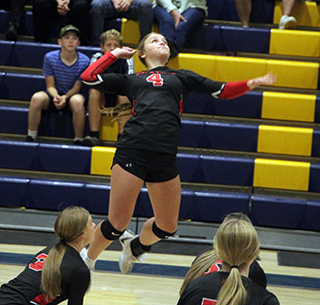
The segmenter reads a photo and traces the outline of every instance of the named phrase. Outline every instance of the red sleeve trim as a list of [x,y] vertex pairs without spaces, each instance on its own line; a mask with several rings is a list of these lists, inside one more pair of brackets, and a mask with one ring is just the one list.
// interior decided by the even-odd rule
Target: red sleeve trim
[[248,80],[244,80],[246,81],[234,82],[227,82],[224,87],[222,91],[219,96],[220,99],[230,99],[235,98],[239,96],[243,95],[249,91],[250,91],[250,89],[247,85]]
[[98,74],[102,74],[109,66],[117,60],[117,57],[112,54],[111,52],[107,52],[100,58],[89,66],[87,68],[82,74],[81,77],[82,80],[87,82],[91,82],[96,80]]

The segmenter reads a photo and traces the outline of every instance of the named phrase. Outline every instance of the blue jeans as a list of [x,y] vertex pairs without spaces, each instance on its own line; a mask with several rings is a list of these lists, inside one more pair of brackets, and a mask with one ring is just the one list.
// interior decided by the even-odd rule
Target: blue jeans
[[120,12],[116,11],[111,1],[109,0],[93,0],[91,4],[91,37],[94,45],[100,45],[100,36],[104,29],[104,25],[105,19],[125,18],[139,21],[140,36],[140,40],[146,35],[150,33],[152,29],[153,21],[153,15],[152,4],[150,0],[134,0],[131,5],[127,12]]
[[176,29],[175,26],[174,21],[170,13],[169,13],[163,8],[158,5],[154,8],[154,13],[155,19],[158,24],[160,29],[160,33],[167,39],[172,40],[176,45],[179,50],[185,45],[189,32],[194,29],[201,26],[205,19],[205,11],[201,9],[195,8],[190,8],[182,13],[183,17],[188,21],[186,22],[181,21]]

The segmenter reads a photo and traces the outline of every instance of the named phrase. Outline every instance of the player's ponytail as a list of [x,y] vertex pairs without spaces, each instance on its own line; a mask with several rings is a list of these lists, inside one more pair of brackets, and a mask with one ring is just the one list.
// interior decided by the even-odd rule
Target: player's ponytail
[[61,277],[60,268],[62,260],[65,254],[66,248],[68,243],[74,240],[81,235],[85,228],[89,219],[90,215],[88,211],[81,207],[71,206],[62,211],[55,222],[54,228],[55,232],[59,239],[59,242],[50,251],[43,266],[41,278],[41,289],[47,301],[49,301],[61,294]]
[[259,240],[256,231],[251,223],[242,219],[226,219],[220,226],[214,239],[214,248],[220,258],[223,262],[223,264],[230,267],[230,273],[226,281],[223,285],[219,293],[217,305],[243,305],[246,303],[247,293],[242,281],[240,270],[246,263],[251,262],[259,255]]

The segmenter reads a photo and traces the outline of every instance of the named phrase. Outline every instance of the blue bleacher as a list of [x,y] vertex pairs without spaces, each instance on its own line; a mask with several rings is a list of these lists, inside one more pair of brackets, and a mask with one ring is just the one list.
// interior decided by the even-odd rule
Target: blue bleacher
[[46,89],[44,76],[32,74],[12,73],[9,72],[4,74],[2,80],[0,90],[0,99],[23,100],[30,100],[33,94],[37,91],[44,90]]
[[[292,229],[320,231],[319,221],[320,213],[320,201],[294,198],[251,194],[250,192],[210,191],[197,191],[182,189],[180,217],[178,218],[204,222],[221,222],[226,215],[232,212],[239,211],[249,215],[254,225],[265,227],[274,227]],[[19,178],[7,176],[0,176],[0,191],[3,195],[0,199],[0,206],[35,208],[41,210],[61,210],[67,206],[76,204],[89,209],[92,213],[107,214],[110,185],[56,180],[25,178]],[[138,197],[134,215],[138,217],[149,217],[153,215],[149,197],[146,188],[142,188]]]
[[0,168],[45,171],[70,173],[85,174],[90,174],[91,156],[91,148],[82,146],[54,144],[7,141],[0,140]]
[[[177,157],[181,180],[188,183],[214,184],[228,186],[238,186],[241,192],[219,191],[203,191],[183,189],[181,193],[181,203],[180,218],[206,222],[220,222],[227,213],[238,211],[249,214],[254,224],[260,226],[320,231],[319,219],[320,215],[320,201],[285,197],[269,196],[252,194],[255,158],[246,156],[233,157],[220,153],[209,155],[202,154],[179,153]],[[0,206],[24,207],[45,210],[60,210],[69,205],[80,205],[97,214],[107,214],[110,189],[110,184],[88,183],[84,182],[0,176]],[[0,141],[0,168],[16,169],[47,172],[90,175],[91,148],[67,145]],[[251,152],[257,152],[258,124],[241,124],[219,121],[210,122],[198,120],[183,119],[179,145],[184,147]],[[245,29],[239,26],[205,23],[188,41],[187,47],[194,47],[206,50],[259,53],[269,54],[270,29],[262,28],[253,28]],[[254,91],[236,99],[225,101],[194,93],[189,95],[184,105],[184,111],[188,113],[255,118],[261,118],[262,106],[262,93]],[[0,65],[42,69],[43,54],[60,47],[56,44],[44,44],[18,41],[14,42],[0,41]],[[0,72],[0,99],[29,101],[34,92],[45,89],[44,77],[40,75]],[[0,106],[0,133],[26,134],[28,107]],[[43,116],[45,134],[40,129],[39,134],[72,137],[70,121],[62,113],[51,117]],[[207,19],[238,21],[234,0],[208,1],[209,14]],[[259,23],[273,23],[274,0],[254,0],[251,21]],[[152,217],[153,213],[146,187],[141,189],[134,212],[135,217]],[[320,193],[320,165],[316,159],[310,165],[309,192]],[[320,130],[315,129],[313,135],[312,157],[320,156]],[[26,12],[25,25],[22,35],[33,36],[32,12]],[[8,13],[0,10],[0,33],[4,33],[7,27]],[[78,50],[91,57],[99,48],[81,46]],[[121,19],[106,22],[106,29],[111,28],[121,29]],[[320,100],[317,96],[315,116],[315,122],[320,122]],[[63,133],[58,134],[54,127],[62,122],[68,123],[58,131]]]
[[251,219],[254,225],[260,226],[271,227],[278,227],[292,229],[306,229],[305,224],[305,220],[307,209],[306,199],[290,198],[255,195],[251,196]]
[[240,124],[228,122],[212,122],[188,120],[182,120],[182,126],[180,134],[180,139],[179,146],[199,148],[203,148],[225,150],[245,151],[250,152],[257,152],[258,124]]
[[181,153],[178,153],[177,158],[178,165],[179,167],[181,180],[185,182],[219,184],[243,186],[252,186],[253,180],[254,162],[254,158],[219,156],[197,155]]

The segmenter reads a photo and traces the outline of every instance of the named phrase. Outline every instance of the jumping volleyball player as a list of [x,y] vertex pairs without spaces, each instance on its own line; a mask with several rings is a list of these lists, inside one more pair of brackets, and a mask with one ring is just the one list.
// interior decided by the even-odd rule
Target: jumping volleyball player
[[[155,33],[149,33],[140,43],[138,49],[138,57],[148,69],[133,75],[113,74],[101,74],[105,69],[119,58],[127,59],[132,57],[137,51],[127,47],[118,48],[110,52],[105,53],[101,58],[87,68],[81,76],[84,83],[101,91],[127,96],[132,104],[132,117],[126,124],[123,132],[117,143],[117,149],[113,161],[109,204],[108,219],[100,223],[97,228],[94,241],[90,246],[87,252],[83,252],[82,256],[89,268],[93,269],[96,260],[101,252],[111,244],[114,240],[119,239],[123,247],[119,263],[120,268],[123,273],[130,273],[134,262],[145,258],[145,253],[151,249],[151,245],[163,239],[174,235],[176,231],[180,204],[181,186],[176,158],[183,105],[184,100],[189,93],[195,91],[199,93],[211,95],[217,98],[228,99],[242,95],[260,85],[271,85],[276,81],[276,75],[269,73],[261,77],[243,81],[222,83],[214,81],[187,70],[174,70],[166,66],[170,55],[170,50],[166,40],[162,35]],[[126,229],[132,217],[137,197],[145,181],[155,216],[146,221],[139,235],[135,236]]]

